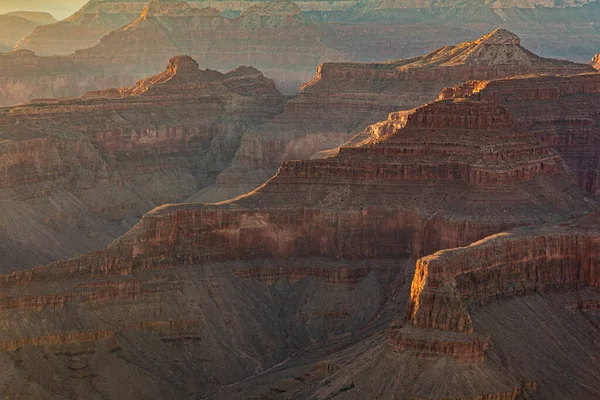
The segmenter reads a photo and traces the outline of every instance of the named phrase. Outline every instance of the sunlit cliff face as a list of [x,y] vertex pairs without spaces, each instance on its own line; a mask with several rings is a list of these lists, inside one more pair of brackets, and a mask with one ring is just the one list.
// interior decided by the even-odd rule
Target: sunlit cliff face
[[49,12],[57,19],[63,19],[71,15],[84,5],[88,1],[84,0],[0,0],[0,14],[15,11],[38,11]]

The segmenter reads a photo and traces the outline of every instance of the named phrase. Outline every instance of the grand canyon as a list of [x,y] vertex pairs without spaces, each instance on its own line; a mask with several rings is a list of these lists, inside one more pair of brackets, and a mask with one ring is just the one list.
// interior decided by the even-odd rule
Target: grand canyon
[[70,3],[27,11],[0,8],[11,27],[0,31],[0,249],[0,397],[4,399],[312,399],[511,400],[600,399],[600,39],[597,1],[402,2],[374,1],[263,1],[93,0],[61,22],[41,10],[62,13]]

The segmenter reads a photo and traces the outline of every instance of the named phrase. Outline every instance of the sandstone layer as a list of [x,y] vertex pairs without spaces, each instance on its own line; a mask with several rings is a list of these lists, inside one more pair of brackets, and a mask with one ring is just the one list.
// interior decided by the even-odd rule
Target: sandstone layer
[[[540,384],[560,392],[560,385],[538,376],[535,367],[523,375],[508,373],[497,365],[484,365],[489,334],[471,316],[457,294],[450,303],[417,291],[425,262],[419,261],[410,292],[410,260],[471,242],[516,226],[546,223],[559,224],[597,208],[596,200],[570,182],[556,153],[513,120],[505,107],[487,101],[443,100],[399,114],[371,128],[358,143],[340,148],[337,155],[328,159],[284,162],[276,176],[253,193],[220,204],[186,204],[162,206],[145,215],[135,227],[103,251],[2,277],[0,311],[10,326],[0,329],[1,363],[13,379],[2,383],[2,390],[19,398],[30,392],[39,396],[77,398],[157,398],[191,396],[206,398],[368,398],[382,394],[407,398],[515,398],[523,390],[536,389]],[[597,284],[594,238],[579,247],[567,240],[552,255],[560,256],[548,272],[533,276],[526,261],[503,269],[502,279],[496,280],[484,269],[470,268],[476,280],[454,278],[463,264],[441,272],[438,279],[459,279],[472,300],[494,301],[499,295],[522,296],[546,285],[566,290],[580,283]],[[409,301],[409,319],[403,328],[396,323],[383,334],[392,317]],[[448,323],[443,316],[428,319],[426,308],[457,307]],[[578,248],[584,251],[585,269],[566,257]],[[594,372],[585,373],[581,382],[595,390]],[[401,382],[400,387],[378,386],[374,373],[382,380]],[[413,329],[416,334],[397,340],[396,329]],[[437,358],[439,367],[420,361],[420,354]],[[523,291],[510,289],[517,276],[523,276]],[[431,327],[443,332],[432,337],[419,331]],[[144,91],[145,83],[124,93]],[[491,257],[505,253],[481,251]],[[593,310],[593,297],[584,306]],[[595,360],[584,366],[592,372]],[[519,250],[513,260],[523,261]],[[439,368],[450,373],[439,377]],[[413,307],[417,298],[423,308]],[[162,83],[163,75],[151,80]],[[430,391],[433,381],[438,389]]]
[[239,145],[240,137],[246,129],[280,112],[283,98],[271,80],[252,67],[241,67],[225,74],[209,70],[200,70],[197,63],[188,56],[179,56],[172,59],[163,73],[138,82],[134,86],[88,93],[80,98],[49,100],[41,100],[21,106],[0,109],[1,142],[0,183],[2,194],[1,220],[3,261],[1,268],[5,272],[78,254],[103,247],[134,224],[144,213],[158,205],[182,199],[214,181],[217,173],[228,165]]
[[591,61],[591,65],[595,68],[600,71],[600,53],[594,56]]
[[520,45],[520,39],[513,33],[503,30],[496,30],[476,40],[455,46],[447,46],[420,57],[380,63],[327,63],[320,66],[314,79],[304,84],[298,95],[287,103],[283,113],[264,125],[248,132],[244,137],[230,169],[219,176],[216,187],[198,194],[190,200],[213,201],[223,200],[246,192],[258,186],[274,175],[278,167],[284,160],[320,157],[327,154],[314,154],[339,146],[369,125],[386,118],[388,114],[394,111],[412,108],[436,98],[441,90],[451,82],[459,83],[468,79],[493,79],[525,74],[564,74],[594,71],[587,65],[538,57]]
[[[600,220],[597,214],[568,224],[529,227],[496,234],[465,247],[441,251],[417,260],[405,320],[392,323],[385,336],[373,336],[348,349],[329,355],[323,362],[330,368],[320,373],[319,364],[308,362],[300,368],[285,368],[266,376],[236,386],[236,396],[251,396],[265,393],[264,387],[282,390],[289,398],[339,399],[384,398],[437,399],[506,399],[595,398],[599,389],[600,344],[598,340],[600,288],[599,274],[600,262]],[[302,383],[290,384],[285,381],[285,375],[307,371]],[[233,389],[219,398],[235,399]]]
[[442,91],[440,98],[462,97],[504,104],[526,129],[534,133],[537,137],[557,150],[571,173],[573,180],[581,187],[593,193],[600,193],[600,72],[567,76],[522,77],[502,80],[484,81],[471,81]]

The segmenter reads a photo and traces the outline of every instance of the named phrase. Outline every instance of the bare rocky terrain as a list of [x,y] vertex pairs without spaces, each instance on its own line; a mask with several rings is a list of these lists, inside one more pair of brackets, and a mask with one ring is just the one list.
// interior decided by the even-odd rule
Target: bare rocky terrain
[[[520,75],[541,74],[560,75],[595,71],[588,65],[539,57],[521,46],[519,37],[505,30],[496,30],[475,40],[454,46],[445,46],[431,53],[417,57],[378,63],[326,63],[320,66],[314,79],[304,84],[299,93],[285,105],[284,112],[262,125],[249,130],[244,136],[230,167],[217,178],[216,186],[205,190],[192,197],[190,201],[219,201],[239,195],[259,186],[275,174],[283,160],[326,157],[329,150],[339,146],[371,124],[387,118],[389,113],[412,108],[436,99],[444,88],[469,79],[494,79]],[[586,116],[594,115],[596,97],[585,97],[588,104]],[[585,87],[592,92],[596,86],[592,84]]]
[[1,390],[17,400],[32,395],[42,398],[321,398],[499,398],[593,397],[598,390],[598,239],[597,198],[572,184],[557,152],[520,126],[505,106],[485,100],[444,99],[402,114],[367,131],[360,142],[340,148],[338,155],[322,160],[286,161],[274,178],[253,193],[223,203],[167,205],[149,212],[135,227],[103,251],[2,277],[3,320],[11,322],[0,333],[6,377]]
[[204,187],[214,183],[216,175],[228,165],[238,147],[242,134],[250,127],[281,112],[283,98],[272,81],[252,67],[241,67],[225,74],[209,70],[200,70],[197,63],[187,55],[172,59],[163,73],[140,81],[134,86],[89,93],[80,98],[48,100],[0,109],[1,130],[0,187],[2,194],[0,218],[3,241],[0,247],[3,258],[1,270],[6,273],[101,248],[126,231],[146,212],[158,205],[184,199]]
[[[479,38],[394,62],[324,62],[297,95],[285,98],[272,78],[255,67],[235,64],[228,73],[206,68],[208,63],[268,62],[272,72],[295,66],[277,82],[296,77],[324,54],[352,58],[350,38],[367,37],[354,48],[394,47],[381,38],[393,32],[393,24],[373,23],[373,18],[443,20],[426,43],[463,35],[469,28],[447,30],[467,8],[472,23],[484,28],[495,15],[516,24],[543,14],[537,29],[565,12],[593,31],[594,2],[500,1],[485,4],[387,1],[314,3],[258,2],[245,6],[231,2],[153,1],[149,3],[98,0],[72,18],[30,35],[28,45],[51,49],[63,32],[89,32],[77,45],[99,40],[97,44],[67,56],[38,56],[28,49],[0,55],[0,102],[24,102],[0,108],[0,388],[2,400],[139,399],[353,400],[368,399],[457,400],[594,399],[600,396],[600,77],[593,65],[541,57],[523,47],[519,35],[499,28]],[[110,24],[131,10],[134,19],[113,30]],[[337,34],[322,19],[338,18]],[[341,47],[332,46],[331,37],[347,40]],[[103,39],[93,39],[102,29],[112,29]],[[31,99],[72,93],[78,97]],[[119,74],[105,73],[107,64]]]

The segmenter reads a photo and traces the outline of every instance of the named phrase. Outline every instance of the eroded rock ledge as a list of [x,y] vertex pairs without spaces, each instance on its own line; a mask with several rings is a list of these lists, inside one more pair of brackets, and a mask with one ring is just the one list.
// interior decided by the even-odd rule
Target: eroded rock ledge
[[451,356],[462,362],[482,362],[490,337],[480,337],[474,330],[468,308],[472,304],[486,304],[499,299],[557,290],[575,290],[587,287],[600,288],[600,227],[597,214],[591,221],[566,225],[522,228],[494,235],[465,247],[440,251],[418,260],[406,315],[406,325],[399,324],[391,327],[388,332],[388,342],[397,352],[413,348],[424,357]]
[[583,188],[593,193],[600,192],[600,72],[565,76],[532,76],[490,81],[471,81],[442,91],[440,98],[466,98],[504,104],[522,127],[532,132],[539,139],[557,150],[570,171],[573,181]]

